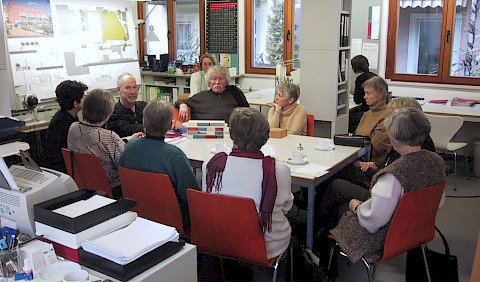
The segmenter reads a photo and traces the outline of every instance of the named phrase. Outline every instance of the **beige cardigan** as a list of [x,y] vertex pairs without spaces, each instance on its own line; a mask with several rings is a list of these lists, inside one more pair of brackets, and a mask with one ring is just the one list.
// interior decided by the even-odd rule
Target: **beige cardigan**
[[268,115],[268,121],[271,128],[282,128],[287,129],[288,134],[299,135],[306,135],[307,131],[306,112],[305,107],[296,103],[284,108],[280,111],[276,111],[274,107],[270,108]]

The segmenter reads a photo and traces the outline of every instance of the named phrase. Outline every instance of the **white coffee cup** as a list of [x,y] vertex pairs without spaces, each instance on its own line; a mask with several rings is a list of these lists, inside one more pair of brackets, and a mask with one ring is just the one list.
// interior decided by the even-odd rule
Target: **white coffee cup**
[[63,276],[63,282],[81,282],[88,281],[89,277],[89,273],[87,271],[83,270],[74,270],[67,273]]
[[320,140],[319,138],[318,144],[318,148],[323,149],[327,149],[329,148],[331,144],[329,139],[327,139],[321,138]]
[[227,149],[227,147],[225,143],[218,142],[216,143],[215,144],[215,150],[217,153],[221,152],[225,152]]
[[303,152],[299,150],[294,150],[293,152],[292,150],[291,160],[292,162],[301,163],[303,160]]

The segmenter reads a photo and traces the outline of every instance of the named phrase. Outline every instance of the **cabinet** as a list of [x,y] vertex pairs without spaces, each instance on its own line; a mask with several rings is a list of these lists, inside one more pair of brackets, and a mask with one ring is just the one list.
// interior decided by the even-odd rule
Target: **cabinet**
[[350,20],[351,0],[324,0],[320,1],[302,1],[302,22],[312,22],[316,24],[302,25],[301,64],[301,102],[307,108],[307,113],[315,115],[316,123],[320,124],[322,131],[331,137],[336,133],[348,133],[348,119],[350,79],[349,75],[350,43]]

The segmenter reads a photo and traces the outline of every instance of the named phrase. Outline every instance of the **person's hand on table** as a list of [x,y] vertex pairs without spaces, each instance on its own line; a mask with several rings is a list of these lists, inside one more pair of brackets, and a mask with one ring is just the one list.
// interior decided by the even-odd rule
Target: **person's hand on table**
[[177,120],[172,120],[172,124],[171,129],[174,130],[180,130],[183,126],[182,122],[181,122]]
[[189,108],[187,104],[180,104],[179,109],[179,114],[180,118],[184,119],[182,120],[187,120]]
[[366,171],[370,168],[372,168],[376,170],[377,168],[376,164],[373,162],[359,162],[360,167],[361,171],[365,172]]

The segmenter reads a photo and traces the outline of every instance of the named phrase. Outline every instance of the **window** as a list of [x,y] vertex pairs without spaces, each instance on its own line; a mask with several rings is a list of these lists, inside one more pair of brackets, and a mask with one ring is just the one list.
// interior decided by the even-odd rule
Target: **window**
[[390,0],[389,29],[388,40],[386,77],[393,80],[417,82],[444,83],[470,85],[480,85],[480,38],[477,34],[480,30],[480,0],[425,0],[421,1],[401,0]]
[[142,51],[147,54],[156,55],[168,53],[171,60],[182,60],[184,64],[194,64],[200,54],[200,34],[203,29],[200,25],[200,6],[205,2],[197,0],[160,0],[148,2],[144,5],[145,16],[147,19],[145,26],[145,30],[139,33],[141,38],[145,38],[153,30],[159,41],[150,41],[146,42]]
[[246,73],[275,74],[275,65],[279,62],[285,61],[287,65],[287,70],[290,71],[293,67],[297,68],[299,67],[301,24],[301,0],[254,0],[250,1],[245,1],[246,9],[246,27],[245,31],[246,51]]

